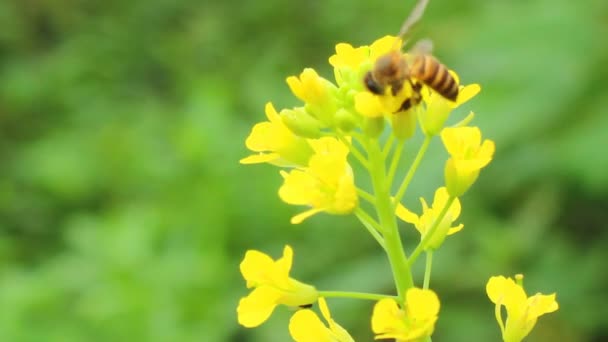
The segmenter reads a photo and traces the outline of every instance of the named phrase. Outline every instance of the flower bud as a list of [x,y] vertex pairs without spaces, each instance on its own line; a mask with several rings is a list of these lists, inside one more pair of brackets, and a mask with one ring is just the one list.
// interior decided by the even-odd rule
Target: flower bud
[[403,140],[411,138],[414,135],[416,126],[416,116],[414,110],[408,110],[393,114],[391,117],[393,135],[400,140]]
[[340,108],[336,113],[334,117],[335,122],[338,128],[345,132],[350,132],[354,130],[358,126],[359,122],[359,117],[354,113],[343,108]]
[[315,139],[321,137],[321,123],[316,119],[307,113],[302,107],[291,109],[283,109],[280,114],[282,122],[295,134],[301,137]]
[[380,136],[384,129],[384,126],[385,122],[384,117],[367,117],[369,118],[365,118],[363,130],[365,134],[366,135],[373,138],[378,138],[376,137]]

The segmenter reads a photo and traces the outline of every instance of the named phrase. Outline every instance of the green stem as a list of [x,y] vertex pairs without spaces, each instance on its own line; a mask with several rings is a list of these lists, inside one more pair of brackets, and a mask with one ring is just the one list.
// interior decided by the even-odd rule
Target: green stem
[[432,265],[433,252],[434,251],[430,250],[426,252],[426,262],[424,278],[423,285],[423,289],[427,289],[429,288]]
[[390,195],[390,184],[387,184],[385,165],[385,160],[379,145],[376,140],[369,139],[366,148],[368,152],[370,164],[369,170],[376,199],[376,209],[380,225],[382,226],[387,255],[390,263],[398,294],[400,299],[404,300],[405,291],[413,286],[412,276],[402,244]]
[[394,200],[394,206],[393,210],[395,210],[398,204],[404,196],[407,189],[412,179],[414,174],[418,167],[423,157],[427,150],[429,145],[432,138],[431,136],[426,136],[424,141],[419,150],[407,173],[396,194]]
[[394,296],[387,295],[368,293],[357,292],[341,291],[318,291],[319,297],[336,297],[351,298],[362,299],[373,300],[375,301],[387,298],[391,298],[395,299],[398,297]]
[[385,159],[387,158],[390,152],[394,142],[395,137],[392,133],[387,140],[384,147],[383,148],[382,153]]
[[391,164],[390,164],[388,176],[388,184],[392,186],[397,168],[405,143],[402,141],[398,140],[398,142],[395,150],[392,156]]
[[411,267],[418,257],[423,251],[425,247],[433,236],[433,235],[446,214],[452,204],[457,197],[450,196],[448,200],[440,213],[433,223],[431,227],[425,234],[421,241],[412,253],[408,262],[409,266]]
[[383,228],[368,214],[362,209],[359,206],[355,211],[356,216],[359,220],[384,250],[386,250],[385,242],[381,234],[379,233]]
[[356,188],[358,196],[362,198],[368,202],[373,205],[375,204],[375,197],[371,194],[359,188]]
[[337,136],[339,140],[347,146],[352,154],[354,155],[357,160],[361,163],[364,168],[369,168],[369,162],[357,148],[341,134],[338,134]]

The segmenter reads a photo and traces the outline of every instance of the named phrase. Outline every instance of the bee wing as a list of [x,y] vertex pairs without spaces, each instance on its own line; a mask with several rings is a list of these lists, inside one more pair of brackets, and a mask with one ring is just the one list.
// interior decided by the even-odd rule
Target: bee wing
[[420,39],[414,46],[411,51],[415,54],[424,55],[431,55],[432,53],[433,48],[433,44],[431,40],[429,39]]
[[419,0],[407,19],[406,19],[401,28],[399,32],[399,37],[403,38],[408,31],[419,21],[423,14],[427,5],[430,0]]

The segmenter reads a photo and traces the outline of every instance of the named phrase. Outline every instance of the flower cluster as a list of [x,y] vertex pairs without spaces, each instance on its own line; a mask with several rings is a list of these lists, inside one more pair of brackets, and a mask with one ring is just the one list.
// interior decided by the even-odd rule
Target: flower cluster
[[[268,319],[278,305],[297,309],[290,320],[289,331],[295,341],[354,341],[348,332],[332,319],[325,297],[349,297],[376,301],[370,321],[376,339],[394,339],[398,341],[424,341],[431,337],[439,316],[440,299],[429,287],[433,252],[440,248],[448,236],[462,230],[463,224],[458,222],[462,208],[460,197],[475,183],[482,169],[491,163],[495,150],[494,142],[482,139],[480,128],[468,125],[474,116],[472,112],[448,126],[453,111],[479,93],[481,89],[477,84],[462,86],[455,72],[443,70],[443,77],[450,77],[458,86],[458,95],[450,100],[434,87],[406,72],[401,78],[377,87],[369,85],[379,62],[397,59],[402,67],[407,67],[417,57],[396,51],[402,42],[398,37],[386,36],[367,46],[355,47],[345,43],[336,44],[336,53],[328,59],[334,70],[334,81],[323,78],[314,69],[304,69],[300,75],[288,77],[286,81],[294,96],[301,101],[300,105],[278,111],[269,102],[265,109],[267,120],[254,126],[246,140],[246,146],[253,153],[240,161],[244,164],[268,163],[277,167],[283,182],[278,191],[279,199],[288,204],[305,207],[302,211],[291,218],[291,224],[298,224],[318,213],[355,216],[386,253],[394,279],[396,296],[391,295],[336,291],[321,291],[290,276],[293,254],[292,248],[286,245],[282,257],[276,261],[262,252],[251,250],[247,252],[241,266],[241,272],[252,292],[240,301],[237,310],[238,322],[247,328],[256,327]],[[540,315],[557,309],[557,304],[544,296],[527,298],[521,287],[514,288],[508,280],[492,278],[488,284],[488,294],[500,313],[500,306],[505,305],[509,317],[506,324],[499,320],[505,341],[517,341],[526,336]],[[439,136],[446,150],[444,170],[445,184],[437,189],[431,204],[421,197],[422,209],[420,215],[403,206],[401,202],[431,141]],[[412,141],[418,130],[424,139],[404,176],[398,175],[404,143]],[[420,241],[408,258],[403,248],[398,222],[408,224],[420,234]],[[426,266],[422,288],[416,285],[412,276],[411,267],[422,253],[426,253]],[[354,170],[363,170],[372,185],[357,184],[360,175]],[[359,164],[360,168],[354,168],[352,162]]]

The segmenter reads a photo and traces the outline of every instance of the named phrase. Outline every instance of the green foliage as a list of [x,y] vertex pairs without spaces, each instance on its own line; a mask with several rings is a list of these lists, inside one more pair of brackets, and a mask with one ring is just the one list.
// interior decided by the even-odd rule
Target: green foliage
[[[263,119],[263,104],[271,99],[280,109],[296,103],[283,80],[309,65],[331,78],[326,60],[339,40],[361,45],[396,31],[412,5],[402,2],[166,1],[22,1],[0,1],[0,225],[0,341],[286,341],[288,313],[281,311],[261,328],[244,334],[235,317],[237,299],[246,293],[237,265],[248,247],[278,255],[285,241],[295,246],[295,277],[322,287],[391,292],[391,278],[380,270],[388,268],[380,253],[351,218],[317,217],[296,228],[288,224],[295,210],[279,202],[276,192],[281,178],[264,166],[242,167],[236,163],[246,154],[243,142],[249,126]],[[608,33],[604,1],[455,2],[434,0],[414,35],[433,39],[437,56],[461,75],[465,83],[478,82],[484,87],[474,104],[477,125],[498,144],[496,156],[473,190],[462,199],[465,231],[454,236],[437,255],[432,281],[444,305],[436,332],[438,341],[498,340],[498,331],[483,287],[490,275],[524,272],[528,291],[557,291],[561,309],[551,317],[543,318],[529,339],[533,341],[597,341],[608,336],[607,280],[603,264],[607,257],[608,160],[605,156],[607,117],[608,46],[602,40]],[[336,300],[331,304],[334,317],[361,341],[372,340],[367,320],[372,305]],[[440,182],[433,158],[444,159],[439,145],[432,145],[410,193]],[[314,252],[316,264],[297,258]],[[330,238],[318,242],[321,230]]]

